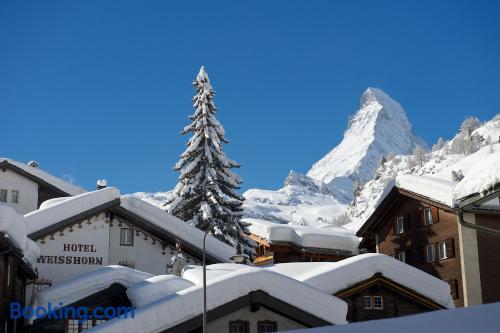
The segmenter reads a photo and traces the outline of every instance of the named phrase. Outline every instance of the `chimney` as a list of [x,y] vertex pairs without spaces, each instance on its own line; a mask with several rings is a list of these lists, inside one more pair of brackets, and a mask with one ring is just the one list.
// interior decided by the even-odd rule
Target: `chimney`
[[107,183],[106,179],[98,179],[97,182],[97,190],[103,189],[107,187]]

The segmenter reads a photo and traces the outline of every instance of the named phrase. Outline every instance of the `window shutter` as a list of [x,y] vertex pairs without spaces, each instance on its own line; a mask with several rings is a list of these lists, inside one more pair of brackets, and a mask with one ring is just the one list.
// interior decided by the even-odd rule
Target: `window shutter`
[[454,239],[452,238],[445,240],[446,246],[446,254],[447,258],[451,258],[455,256],[455,252]]
[[404,231],[406,232],[410,230],[411,225],[410,218],[410,214],[405,214],[404,217]]
[[438,208],[436,207],[431,206],[430,209],[431,207],[432,221],[433,223],[437,223],[439,220],[439,215]]

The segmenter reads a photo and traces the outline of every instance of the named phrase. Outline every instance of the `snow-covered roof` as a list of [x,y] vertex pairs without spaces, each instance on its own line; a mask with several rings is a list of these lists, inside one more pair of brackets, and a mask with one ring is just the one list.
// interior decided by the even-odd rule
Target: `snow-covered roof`
[[[140,216],[156,226],[179,238],[197,248],[201,250],[202,248],[204,232],[190,225],[161,209],[138,198],[132,197],[122,197],[121,202],[121,207],[135,214]],[[207,238],[206,248],[208,253],[224,262],[230,261],[228,259],[236,253],[234,248],[224,243],[209,235]]]
[[21,162],[16,161],[9,158],[0,157],[0,163],[5,162],[13,166],[18,168],[34,177],[39,179],[49,184],[70,195],[76,195],[81,194],[86,192],[85,190],[77,186],[52,175],[42,170],[37,167],[33,167]]
[[[259,268],[249,267],[225,275],[207,282],[207,307],[209,311],[241,297],[245,296],[254,291],[263,291],[271,296],[333,324],[346,324],[347,304],[338,298],[312,287],[280,274]],[[136,309],[134,320],[120,319],[114,319],[93,328],[89,332],[123,333],[130,332],[159,332],[175,326],[202,314],[203,310],[203,289],[202,285],[196,285]]]
[[416,315],[385,319],[353,323],[348,325],[336,326],[325,326],[325,327],[300,330],[294,330],[293,333],[357,333],[361,332],[380,333],[393,332],[416,333],[426,332],[427,333],[441,333],[445,332],[462,333],[480,332],[483,333],[498,333],[500,325],[500,303],[493,303],[462,308],[434,311]]
[[25,261],[33,267],[40,254],[40,250],[37,244],[27,237],[27,228],[23,216],[19,214],[12,208],[4,204],[0,204],[0,232],[3,232],[15,246],[19,248],[23,253]]
[[36,294],[34,302],[34,307],[41,306],[47,306],[50,302],[54,308],[69,305],[86,297],[106,289],[114,284],[119,284],[127,288],[132,285],[149,278],[154,275],[126,267],[117,265],[112,265],[97,269],[93,271],[84,273],[76,277],[60,283],[54,286],[41,290]]
[[180,291],[194,286],[194,283],[186,279],[173,275],[160,275],[158,276],[154,276],[135,284],[127,289],[127,295],[132,303],[136,307],[140,307]]
[[359,241],[354,232],[341,227],[336,227],[320,228],[304,226],[299,226],[287,224],[281,224],[258,219],[246,218],[242,220],[250,224],[249,229],[251,233],[256,235],[261,238],[265,239],[270,243],[288,242],[303,248],[316,248],[338,250],[347,251],[353,253],[357,253]]
[[454,198],[457,200],[476,194],[482,195],[486,194],[491,190],[496,187],[496,188],[500,187],[500,152],[492,153],[487,156],[484,156],[480,163],[474,164],[468,171],[465,176],[456,186],[454,192]]
[[42,230],[60,222],[96,207],[109,203],[120,198],[120,193],[118,189],[111,187],[104,189],[88,192],[61,200],[54,201],[50,204],[44,206],[37,210],[27,214],[24,216],[26,223],[28,234],[32,234]]
[[454,204],[454,189],[457,183],[455,182],[440,179],[427,176],[407,175],[401,175],[396,178],[396,185],[397,187],[417,194],[453,208]]
[[[426,297],[445,307],[452,308],[454,304],[450,294],[450,288],[447,283],[411,266],[386,255],[370,253],[352,257],[336,262],[310,262],[277,264],[261,267],[260,269],[276,272],[305,283],[330,294],[334,294],[372,277],[377,273]],[[207,266],[207,280],[215,279],[239,270],[246,266],[234,264],[215,264]],[[198,285],[202,283],[202,271],[201,266],[186,266],[183,272],[183,278],[189,280]]]

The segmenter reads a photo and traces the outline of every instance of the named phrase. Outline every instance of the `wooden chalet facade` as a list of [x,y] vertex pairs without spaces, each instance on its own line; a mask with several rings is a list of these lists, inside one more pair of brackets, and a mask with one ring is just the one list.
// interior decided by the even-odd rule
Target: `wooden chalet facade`
[[26,286],[31,283],[37,276],[35,270],[23,260],[24,253],[2,232],[0,232],[0,332],[13,333],[24,332],[24,321],[21,319],[11,319],[9,315],[9,307],[11,303],[18,303],[24,308],[26,297]]
[[346,319],[350,322],[356,322],[397,317],[416,314],[446,308],[430,299],[378,273],[371,278],[360,282],[350,287],[333,294],[337,297],[345,301],[348,305],[348,311]]
[[[500,301],[500,272],[497,267],[500,262],[500,239],[497,235],[487,234],[468,227],[460,222],[461,217],[455,209],[434,199],[395,186],[356,234],[362,238],[359,249],[365,249],[370,252],[376,252],[392,256],[426,272],[450,284],[451,294],[457,307],[490,302]],[[467,224],[483,225],[500,230],[500,212],[496,208],[472,211],[464,211],[462,217],[467,220]]]

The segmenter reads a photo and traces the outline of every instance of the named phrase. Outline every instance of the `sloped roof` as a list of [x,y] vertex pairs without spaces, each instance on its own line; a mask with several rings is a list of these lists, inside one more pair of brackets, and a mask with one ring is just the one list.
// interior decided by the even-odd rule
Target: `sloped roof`
[[[334,324],[346,324],[347,304],[338,298],[310,286],[278,273],[254,267],[248,267],[208,281],[207,288],[210,297],[207,298],[207,309],[210,311],[256,291],[261,291],[272,297],[284,302],[325,321]],[[160,299],[150,304],[137,308],[135,312],[134,320],[120,319],[114,319],[93,328],[89,332],[123,333],[128,332],[159,332],[174,327],[203,314],[203,289],[202,285],[196,285]]]
[[37,167],[33,167],[21,162],[13,160],[8,158],[0,157],[0,166],[10,165],[13,169],[19,172],[26,174],[30,176],[39,182],[47,184],[68,195],[77,195],[87,192],[82,188],[61,179],[46,172]]

